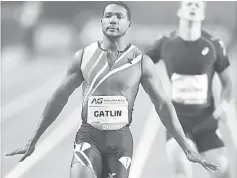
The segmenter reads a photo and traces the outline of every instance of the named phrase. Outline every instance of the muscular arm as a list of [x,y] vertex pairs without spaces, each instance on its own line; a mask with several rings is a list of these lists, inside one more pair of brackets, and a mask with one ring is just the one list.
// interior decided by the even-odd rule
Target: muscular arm
[[185,152],[189,150],[190,150],[190,148],[185,139],[185,135],[178,119],[174,108],[171,102],[168,97],[167,97],[159,79],[156,75],[155,69],[154,65],[151,60],[148,56],[144,55],[142,61],[142,72],[143,72],[142,76],[141,83],[144,89],[149,96],[155,107],[156,111],[160,117],[161,120],[164,125]]
[[51,124],[55,121],[57,117],[63,109],[67,102],[69,97],[74,91],[74,90],[80,86],[83,81],[83,77],[80,68],[82,52],[80,51],[76,53],[74,62],[72,64],[69,68],[67,72],[67,74],[65,78],[56,90],[52,96],[47,103],[45,108],[43,112],[37,128],[35,132],[31,141],[32,144],[36,144],[38,140],[40,137]]

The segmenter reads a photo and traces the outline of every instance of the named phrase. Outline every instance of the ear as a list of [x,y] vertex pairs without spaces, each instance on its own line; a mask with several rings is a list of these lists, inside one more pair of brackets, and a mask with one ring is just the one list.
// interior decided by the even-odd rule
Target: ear
[[127,30],[126,28],[126,32],[130,27],[132,23],[130,20],[129,23]]

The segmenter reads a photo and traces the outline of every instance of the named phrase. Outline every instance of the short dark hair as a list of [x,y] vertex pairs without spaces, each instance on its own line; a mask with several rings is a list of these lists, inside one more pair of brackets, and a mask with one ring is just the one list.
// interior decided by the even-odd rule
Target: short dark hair
[[103,17],[105,10],[108,5],[114,4],[122,7],[126,9],[127,13],[128,20],[131,21],[131,13],[130,9],[124,2],[120,1],[112,1],[108,3],[107,3],[103,10],[102,14],[102,18]]

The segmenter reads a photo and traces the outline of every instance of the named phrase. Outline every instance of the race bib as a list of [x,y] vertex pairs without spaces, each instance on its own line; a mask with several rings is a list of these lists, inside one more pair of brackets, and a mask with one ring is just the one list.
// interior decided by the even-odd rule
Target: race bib
[[208,84],[208,78],[206,74],[196,75],[182,75],[175,73],[174,73],[171,78],[172,86],[172,100],[178,103],[187,104],[204,104],[207,102]]
[[87,122],[96,128],[100,129],[101,130],[117,130],[123,127],[128,124],[128,103],[125,97],[123,96],[91,96],[88,101],[88,117]]

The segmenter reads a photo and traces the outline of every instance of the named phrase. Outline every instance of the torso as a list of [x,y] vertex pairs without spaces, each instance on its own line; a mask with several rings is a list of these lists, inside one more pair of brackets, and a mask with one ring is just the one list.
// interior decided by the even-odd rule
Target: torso
[[171,82],[171,98],[180,122],[185,131],[192,129],[193,126],[209,118],[213,118],[214,104],[214,100],[212,90],[212,81],[215,72],[220,73],[224,71],[229,65],[228,56],[226,55],[225,48],[222,41],[202,29],[201,38],[193,42],[189,41],[185,41],[179,37],[176,31],[173,32],[156,40],[152,47],[145,53],[156,63],[161,59],[163,60],[166,66],[167,72]]
[[[82,73],[84,78],[83,87],[83,101],[82,116],[83,122],[88,122],[88,116],[92,115],[102,119],[106,120],[122,113],[118,113],[119,111],[127,113],[128,117],[128,125],[132,120],[132,110],[134,103],[135,98],[137,94],[140,82],[141,74],[141,53],[136,46],[131,45],[124,51],[120,54],[116,60],[113,65],[109,65],[106,52],[98,46],[98,43],[94,43],[84,49],[82,62],[81,67]],[[109,108],[105,108],[107,104],[109,104]],[[115,106],[114,108],[110,106]],[[124,111],[127,108],[126,112]]]
[[217,56],[216,50],[213,44],[208,35],[202,34],[201,38],[196,41],[192,42],[184,41],[179,37],[174,35],[169,37],[162,46],[161,51],[161,58],[164,59],[171,82],[172,86],[172,100],[177,112],[187,115],[197,115],[201,112],[207,115],[213,112],[214,108],[214,104],[211,85],[213,77],[215,70],[215,63]]

